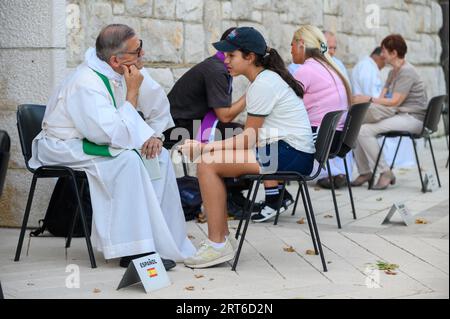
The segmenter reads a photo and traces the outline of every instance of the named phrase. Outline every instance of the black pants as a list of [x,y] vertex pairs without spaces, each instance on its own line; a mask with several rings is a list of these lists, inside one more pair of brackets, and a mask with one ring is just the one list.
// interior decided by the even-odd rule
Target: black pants
[[[194,120],[174,119],[175,127],[171,128],[164,132],[165,137],[164,146],[167,149],[171,149],[175,145],[182,142],[186,139],[195,139],[199,127],[194,127]],[[216,128],[215,140],[221,140],[239,134],[243,131],[244,126],[238,123],[224,123],[219,121]],[[228,192],[234,194],[240,193],[243,190],[249,189],[250,185],[249,181],[238,181],[234,178],[223,178]],[[173,131],[179,128],[185,129],[182,135],[178,135],[183,131]],[[229,137],[230,129],[232,129],[233,134]]]

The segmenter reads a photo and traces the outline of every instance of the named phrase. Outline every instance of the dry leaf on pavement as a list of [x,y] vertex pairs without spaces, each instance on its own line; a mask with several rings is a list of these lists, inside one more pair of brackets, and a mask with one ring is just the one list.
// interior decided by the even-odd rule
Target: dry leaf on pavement
[[313,250],[308,249],[307,251],[306,249],[306,254],[309,255],[316,255],[315,251]]
[[429,222],[424,218],[416,218],[415,223],[418,224],[426,224]]
[[299,224],[304,224],[305,223],[305,219],[303,217],[295,223]]
[[99,293],[102,291],[100,289],[96,288],[94,288],[93,293]]
[[194,286],[187,286],[186,285],[185,290],[192,291],[195,289]]
[[397,272],[391,270],[387,270],[386,269],[385,274],[390,275],[397,275]]
[[287,252],[295,252],[295,249],[291,246],[283,248],[284,251]]
[[333,218],[333,216],[328,214],[323,216],[325,217],[323,218]]
[[198,278],[203,278],[204,276],[205,275],[197,274],[196,273],[195,278],[200,279]]

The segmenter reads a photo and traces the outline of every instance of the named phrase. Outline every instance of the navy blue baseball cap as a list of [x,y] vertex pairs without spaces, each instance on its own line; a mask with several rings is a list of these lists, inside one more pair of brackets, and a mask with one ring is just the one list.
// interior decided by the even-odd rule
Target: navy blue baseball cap
[[267,46],[266,42],[263,36],[257,30],[252,27],[241,27],[234,30],[223,40],[212,44],[218,51],[225,52],[231,52],[240,49],[256,53],[256,54],[264,56],[266,54]]

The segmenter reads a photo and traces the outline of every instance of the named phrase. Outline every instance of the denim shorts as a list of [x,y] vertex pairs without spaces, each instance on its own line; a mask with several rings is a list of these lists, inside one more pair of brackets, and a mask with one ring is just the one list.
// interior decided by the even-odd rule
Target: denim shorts
[[276,142],[275,142],[256,149],[256,157],[260,167],[260,171],[262,174],[273,173],[283,171],[294,171],[304,175],[309,175],[313,169],[314,159],[314,154],[306,153],[298,150],[289,145],[286,141],[281,140]]

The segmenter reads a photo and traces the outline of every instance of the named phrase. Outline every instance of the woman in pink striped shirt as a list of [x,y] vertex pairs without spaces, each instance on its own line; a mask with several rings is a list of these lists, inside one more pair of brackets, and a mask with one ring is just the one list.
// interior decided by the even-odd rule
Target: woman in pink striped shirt
[[[327,43],[324,35],[317,27],[309,25],[305,25],[295,32],[291,45],[291,52],[294,64],[303,64],[294,72],[294,78],[302,84],[304,89],[304,102],[311,124],[314,134],[318,131],[323,118],[328,112],[339,110],[347,110],[351,103],[351,90],[348,82],[328,53]],[[340,136],[340,132],[343,128],[345,120],[345,115],[341,119],[332,145],[331,152],[336,151],[337,146]],[[345,175],[339,175],[333,178],[335,185],[339,187],[345,185]],[[318,182],[319,186],[324,183],[330,183],[327,178]]]

